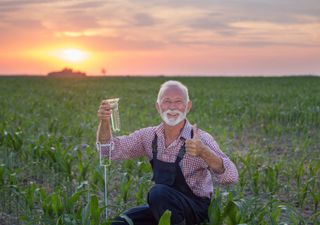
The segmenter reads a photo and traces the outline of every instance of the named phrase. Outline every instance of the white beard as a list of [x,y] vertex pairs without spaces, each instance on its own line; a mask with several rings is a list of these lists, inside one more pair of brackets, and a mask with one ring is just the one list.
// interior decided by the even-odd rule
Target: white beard
[[[174,126],[178,124],[186,118],[187,112],[187,108],[185,112],[182,112],[178,110],[168,110],[164,112],[160,112],[162,113],[160,115],[162,119],[167,125],[171,126]],[[176,118],[168,118],[168,113],[173,114],[178,114],[178,117]]]

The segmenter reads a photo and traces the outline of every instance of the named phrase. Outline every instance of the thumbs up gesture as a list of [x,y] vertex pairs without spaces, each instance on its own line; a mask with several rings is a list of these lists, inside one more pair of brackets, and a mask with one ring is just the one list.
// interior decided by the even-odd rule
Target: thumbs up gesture
[[187,139],[185,143],[186,153],[192,156],[200,156],[205,147],[205,146],[202,142],[200,138],[199,131],[199,130],[196,124],[194,124],[192,130],[193,128],[193,138],[189,139]]

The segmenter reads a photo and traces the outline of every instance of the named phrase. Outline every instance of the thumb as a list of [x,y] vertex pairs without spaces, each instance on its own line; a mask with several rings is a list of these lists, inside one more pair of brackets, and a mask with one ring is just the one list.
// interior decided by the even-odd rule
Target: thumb
[[197,124],[194,124],[192,130],[193,128],[193,139],[199,139],[200,138],[199,133],[199,127],[198,129]]

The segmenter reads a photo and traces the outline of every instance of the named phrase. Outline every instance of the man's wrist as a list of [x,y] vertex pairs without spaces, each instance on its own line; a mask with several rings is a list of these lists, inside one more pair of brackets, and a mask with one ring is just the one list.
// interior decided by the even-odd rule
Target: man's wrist
[[206,145],[202,144],[200,148],[200,156],[203,160],[204,159],[208,157],[207,153],[208,155],[208,151],[209,153],[210,151]]
[[220,160],[221,164],[220,169],[216,172],[219,174],[223,174],[225,172],[225,168],[223,159],[220,157]]
[[[218,174],[223,174],[225,171],[224,161],[223,161],[222,157],[218,156],[214,153],[211,151],[209,147],[203,144],[202,148],[201,146],[200,156],[202,159],[206,161],[206,162],[210,161],[212,162],[207,165],[209,165],[210,168],[211,166],[212,171],[213,171]],[[213,161],[210,160],[214,159],[213,160]],[[211,164],[213,162],[215,163]]]
[[104,140],[98,140],[97,142],[101,144],[101,145],[109,143],[108,142],[108,140],[106,139]]

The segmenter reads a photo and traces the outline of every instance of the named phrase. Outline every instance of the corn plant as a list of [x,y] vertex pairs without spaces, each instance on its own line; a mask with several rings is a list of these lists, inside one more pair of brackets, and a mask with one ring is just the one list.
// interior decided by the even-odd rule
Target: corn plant
[[138,205],[142,205],[144,202],[145,204],[146,194],[148,191],[149,186],[149,182],[143,177],[141,179],[140,177],[138,184],[139,182],[139,186],[137,192],[135,194],[136,204]]
[[[139,128],[158,124],[160,119],[154,106],[159,85],[167,79],[163,77],[156,78],[136,77],[69,79],[51,79],[43,77],[0,77],[0,211],[12,218],[8,224],[87,224],[97,223],[99,217],[90,210],[99,208],[100,224],[111,223],[103,220],[103,206],[104,181],[102,168],[98,164],[99,158],[94,146],[97,123],[96,110],[101,100],[109,96],[120,96],[124,107],[120,107],[123,130],[118,135],[126,135]],[[318,77],[250,78],[175,77],[188,86],[193,104],[193,109],[188,115],[189,122],[198,124],[200,128],[213,135],[224,152],[235,162],[240,174],[240,182],[234,189],[231,196],[230,191],[221,191],[221,200],[217,194],[212,203],[211,212],[221,217],[211,217],[216,224],[229,224],[240,223],[264,225],[269,224],[317,224],[319,220],[319,178],[320,95],[319,89],[320,81]],[[144,204],[147,192],[152,185],[150,181],[152,170],[146,159],[139,158],[132,160],[113,163],[109,168],[110,211],[111,217],[137,204]]]
[[96,225],[101,224],[100,221],[102,213],[103,215],[104,209],[105,208],[99,208],[98,199],[99,198],[95,195],[92,195],[88,194],[88,202],[86,206],[82,209],[81,216],[81,224],[84,225]]
[[37,198],[39,190],[40,190],[36,183],[32,182],[30,182],[30,183],[25,190],[22,191],[23,197],[24,195],[26,205],[28,210],[31,212],[32,212],[35,207],[36,201],[37,203]]
[[265,185],[268,191],[272,194],[274,194],[279,188],[278,179],[279,171],[281,167],[281,164],[279,163],[276,164],[271,166],[270,165],[265,168],[265,176],[264,181],[265,179]]
[[303,177],[305,172],[305,168],[304,167],[305,163],[304,160],[302,160],[296,169],[295,174],[294,173],[295,177],[298,190],[299,189],[300,189]]
[[[241,157],[240,160],[243,164],[244,166],[243,170],[247,172],[245,173],[248,173],[248,177],[251,179],[249,181],[251,185],[251,188],[254,194],[259,194],[261,187],[260,185],[262,177],[261,178],[261,173],[260,168],[259,168],[257,159],[253,158],[253,154],[251,151],[249,154],[244,157]],[[241,179],[247,179],[247,177],[244,177],[244,173],[243,175],[240,171]],[[244,181],[239,181],[242,182]]]
[[171,211],[167,210],[166,210],[160,218],[159,221],[158,225],[169,225],[171,224],[170,219],[171,221]]
[[13,133],[5,131],[4,134],[6,141],[7,146],[11,149],[15,150],[16,151],[20,151],[23,143],[21,136],[22,132],[20,130],[20,132],[18,131]]
[[218,225],[223,224],[234,225],[239,224],[245,222],[245,216],[247,208],[246,201],[243,199],[239,199],[237,200],[233,198],[233,193],[231,192],[226,192],[222,194],[221,193],[220,189],[218,189],[214,198],[211,202],[208,210],[209,220],[209,225]]
[[208,211],[209,221],[209,225],[221,225],[223,222],[222,214],[221,210],[222,204],[222,197],[220,191],[220,189],[219,188],[216,192],[215,198],[211,201]]
[[134,179],[133,179],[132,175],[125,174],[122,179],[121,183],[120,184],[120,189],[123,202],[127,202],[130,189],[132,183]]
[[314,213],[316,213],[317,212],[320,200],[320,190],[319,192],[320,187],[320,183],[319,179],[316,179],[319,177],[320,161],[319,159],[317,163],[314,167],[310,164],[309,171],[310,169],[310,175],[311,177],[309,181],[309,186],[310,194],[312,197],[314,204]]

